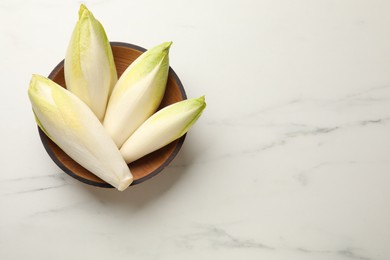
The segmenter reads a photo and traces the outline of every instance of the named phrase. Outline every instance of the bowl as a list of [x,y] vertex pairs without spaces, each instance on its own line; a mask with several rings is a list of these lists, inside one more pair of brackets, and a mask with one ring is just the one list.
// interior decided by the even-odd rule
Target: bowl
[[[185,135],[162,148],[139,159],[129,164],[128,165],[133,175],[134,179],[132,185],[146,181],[160,172],[172,161],[179,151],[185,139]],[[44,147],[51,158],[65,173],[84,183],[99,187],[103,187],[112,188],[112,186],[78,164],[60,149],[51,139],[47,137],[43,131],[38,127],[39,134]],[[119,77],[132,62],[147,49],[131,44],[119,42],[111,42],[112,50],[119,79]],[[176,102],[186,99],[186,93],[176,73],[170,68],[165,94],[161,103],[159,109]],[[66,89],[64,75],[64,59],[54,68],[48,77]]]

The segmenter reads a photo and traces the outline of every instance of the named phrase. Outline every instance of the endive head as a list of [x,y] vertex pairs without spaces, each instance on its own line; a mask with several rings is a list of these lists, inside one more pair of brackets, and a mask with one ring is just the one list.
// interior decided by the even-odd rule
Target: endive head
[[132,177],[129,169],[112,139],[108,135],[104,128],[98,119],[85,103],[69,91],[49,79],[37,75],[33,75],[28,92],[36,119],[39,126],[48,136],[54,142],[70,157],[76,162],[91,172],[120,190],[124,189],[132,182]]
[[79,18],[73,31],[66,54],[64,69],[67,88],[85,102],[94,112],[101,121],[103,119],[108,99],[118,79],[115,65],[112,50],[105,31],[102,25],[84,5],[81,5],[79,11]]
[[158,111],[147,120],[132,134],[122,146],[120,150],[127,163],[130,163],[168,144],[184,135],[197,120],[201,115],[206,106],[204,96],[199,98],[189,99],[172,104]]
[[205,96],[203,95],[202,97],[196,98],[190,100],[190,104],[189,107],[195,109],[197,112],[196,116],[194,116],[194,117],[183,130],[181,134],[181,136],[185,134],[199,118],[206,107]]

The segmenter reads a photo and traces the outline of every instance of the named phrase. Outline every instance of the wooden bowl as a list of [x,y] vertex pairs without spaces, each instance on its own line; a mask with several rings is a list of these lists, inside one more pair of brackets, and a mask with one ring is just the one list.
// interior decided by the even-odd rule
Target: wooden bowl
[[[160,172],[172,161],[179,151],[185,139],[185,135],[179,139],[156,151],[130,164],[129,167],[134,177],[132,185],[140,183],[154,176]],[[40,138],[47,152],[54,162],[67,174],[84,183],[100,187],[112,188],[112,186],[90,172],[77,163],[66,154],[53,142],[38,127]],[[132,44],[117,42],[111,42],[118,78],[132,62],[146,50],[143,48]],[[170,69],[165,94],[159,108],[160,109],[170,104],[186,99],[186,93],[179,79],[171,67]],[[58,64],[50,74],[49,78],[65,88],[66,88],[64,76],[64,60]]]

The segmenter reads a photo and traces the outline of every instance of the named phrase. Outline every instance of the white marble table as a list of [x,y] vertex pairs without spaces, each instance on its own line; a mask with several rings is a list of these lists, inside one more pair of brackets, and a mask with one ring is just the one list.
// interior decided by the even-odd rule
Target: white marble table
[[77,16],[79,1],[24,0],[0,0],[1,135],[0,183],[0,259],[170,259],[248,259],[389,260],[390,254],[390,1],[325,0],[213,1],[107,1],[101,0],[84,2],[104,24],[110,40],[130,42],[148,48],[163,41],[172,40],[171,64],[183,83],[190,98],[205,94],[208,106],[203,116],[189,133],[180,154],[163,173],[144,183],[130,188],[122,193],[109,189],[100,189],[80,183],[62,172],[50,159],[40,142],[27,95],[27,88],[32,73],[48,75],[52,68],[62,59]]

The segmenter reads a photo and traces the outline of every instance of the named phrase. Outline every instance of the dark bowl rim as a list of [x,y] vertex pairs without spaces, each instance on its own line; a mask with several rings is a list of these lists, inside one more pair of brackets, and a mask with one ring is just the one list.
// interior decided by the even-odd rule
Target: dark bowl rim
[[[68,168],[60,161],[58,159],[50,148],[48,144],[49,139],[43,131],[38,127],[38,130],[41,141],[46,151],[55,164],[67,174],[83,183],[98,187],[107,188],[114,188],[110,184],[106,183],[97,182],[86,179],[78,175],[73,172]],[[168,158],[158,168],[147,175],[137,180],[134,180],[131,185],[139,184],[155,176],[159,173],[166,167],[170,164],[170,163],[176,156],[180,150],[184,142],[186,135],[185,133],[179,140],[174,150]],[[183,86],[179,78],[173,69],[169,66],[169,72],[177,83],[183,100],[187,99],[187,96]],[[128,48],[135,49],[142,52],[146,52],[146,49],[137,45],[132,44],[124,42],[110,42],[111,46],[125,47]],[[48,76],[48,78],[52,79],[64,65],[64,59],[58,63]]]

